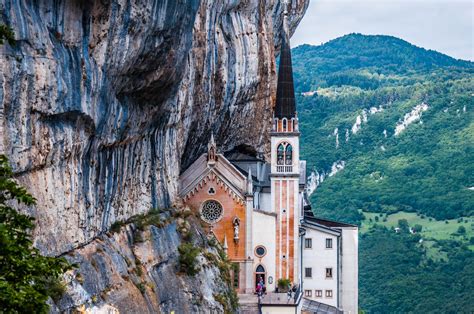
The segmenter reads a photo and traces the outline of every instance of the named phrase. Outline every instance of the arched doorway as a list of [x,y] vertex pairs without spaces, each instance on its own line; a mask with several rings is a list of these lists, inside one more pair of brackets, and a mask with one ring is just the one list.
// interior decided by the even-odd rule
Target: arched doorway
[[258,265],[255,271],[255,288],[256,288],[258,283],[260,280],[260,278],[263,279],[263,282],[266,287],[266,271],[263,265]]

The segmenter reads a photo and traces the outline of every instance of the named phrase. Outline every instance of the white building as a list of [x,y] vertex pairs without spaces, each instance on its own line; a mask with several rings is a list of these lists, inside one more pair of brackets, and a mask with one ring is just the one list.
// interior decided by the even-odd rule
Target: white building
[[[284,32],[281,49],[276,101],[271,134],[271,155],[269,160],[248,146],[242,145],[224,154],[219,154],[213,135],[209,141],[208,152],[202,155],[180,175],[180,196],[184,203],[200,214],[208,229],[208,233],[219,241],[231,261],[238,265],[239,272],[232,275],[234,286],[238,293],[252,297],[258,282],[263,280],[268,293],[259,303],[263,313],[300,312],[302,308],[325,307],[334,312],[356,313],[358,307],[357,268],[357,226],[320,219],[314,216],[305,198],[306,176],[306,162],[299,159],[299,139],[300,135],[295,101],[289,36]],[[288,280],[296,290],[290,298],[281,293],[282,287],[278,287],[278,280]],[[284,26],[286,30],[287,19],[285,13]]]
[[313,214],[309,209],[305,211],[306,215],[302,226],[305,230],[303,249],[303,294],[305,298],[335,307],[342,310],[346,313],[358,313],[358,226],[317,218]]

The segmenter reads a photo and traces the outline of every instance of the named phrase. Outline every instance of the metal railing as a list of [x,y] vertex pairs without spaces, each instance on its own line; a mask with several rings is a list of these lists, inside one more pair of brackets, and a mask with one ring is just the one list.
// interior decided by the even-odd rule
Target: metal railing
[[285,173],[292,172],[293,172],[293,168],[292,165],[278,165],[276,166],[277,172]]
[[302,293],[301,288],[301,284],[300,286],[298,283],[297,288],[295,292],[294,299],[295,304],[297,303],[301,293]]

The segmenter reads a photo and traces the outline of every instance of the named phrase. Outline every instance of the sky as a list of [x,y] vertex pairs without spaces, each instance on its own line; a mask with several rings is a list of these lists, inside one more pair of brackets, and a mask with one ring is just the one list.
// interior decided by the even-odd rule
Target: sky
[[319,45],[335,38],[351,33],[391,35],[405,40],[417,46],[438,51],[456,58],[474,61],[474,0],[311,0],[306,13],[291,40],[292,48],[305,43],[315,45]]

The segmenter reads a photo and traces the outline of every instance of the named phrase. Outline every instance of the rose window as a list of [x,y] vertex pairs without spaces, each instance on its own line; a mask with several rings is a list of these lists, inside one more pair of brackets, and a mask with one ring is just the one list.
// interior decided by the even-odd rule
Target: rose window
[[218,202],[214,200],[209,200],[205,202],[204,202],[201,208],[200,215],[201,213],[201,219],[210,224],[213,224],[217,222],[222,218],[223,214],[223,210],[222,205]]

